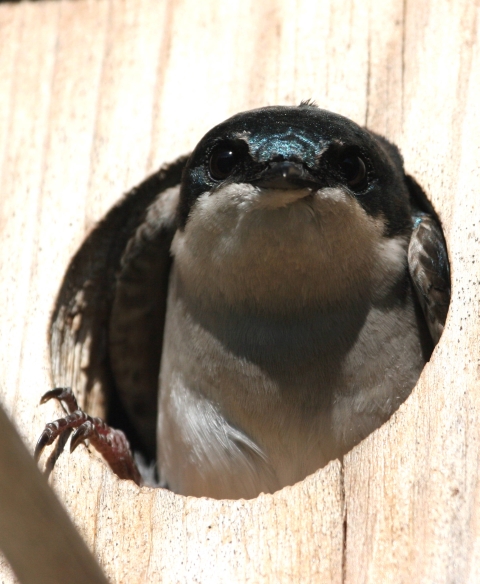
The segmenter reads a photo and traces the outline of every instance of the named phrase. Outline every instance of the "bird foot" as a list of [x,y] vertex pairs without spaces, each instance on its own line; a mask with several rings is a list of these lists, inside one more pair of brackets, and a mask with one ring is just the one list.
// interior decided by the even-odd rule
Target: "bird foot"
[[80,409],[71,388],[56,388],[42,395],[40,405],[53,398],[57,399],[66,409],[68,415],[55,421],[48,423],[39,438],[35,449],[34,456],[37,461],[45,447],[53,443],[58,437],[66,432],[73,432],[70,445],[70,452],[74,451],[78,445],[88,440],[93,447],[101,454],[114,472],[122,479],[130,479],[139,485],[142,481],[139,471],[133,457],[128,440],[122,431],[110,427],[100,418],[90,416]]

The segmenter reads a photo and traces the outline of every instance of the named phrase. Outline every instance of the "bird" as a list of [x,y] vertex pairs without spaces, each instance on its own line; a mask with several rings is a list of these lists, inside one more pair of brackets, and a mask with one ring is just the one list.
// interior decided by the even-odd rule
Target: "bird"
[[[306,101],[297,106],[270,106],[239,113],[212,128],[181,163],[180,185],[167,185],[149,201],[132,192],[129,204],[138,217],[120,253],[108,321],[109,363],[121,403],[139,436],[156,454],[159,485],[183,495],[246,500],[294,484],[335,459],[340,458],[386,421],[409,396],[443,331],[450,298],[450,280],[447,248],[438,217],[416,182],[406,174],[399,149],[384,138],[347,118]],[[38,442],[36,456],[66,428],[76,428],[72,448],[89,438],[120,476],[142,482],[124,434],[79,409],[70,389],[58,388],[44,395],[43,402],[54,397],[67,404],[70,416],[47,425]]]

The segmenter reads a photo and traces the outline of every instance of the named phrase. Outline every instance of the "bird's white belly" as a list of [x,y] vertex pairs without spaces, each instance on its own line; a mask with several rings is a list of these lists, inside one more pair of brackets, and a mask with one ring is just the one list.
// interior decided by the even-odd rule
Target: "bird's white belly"
[[158,430],[159,446],[159,460],[162,479],[172,491],[182,494],[196,496],[209,496],[215,498],[253,498],[261,492],[273,492],[281,487],[265,453],[246,434],[229,424],[212,402],[187,386],[186,380],[174,373],[161,399]]
[[410,393],[424,365],[413,301],[386,308],[358,305],[354,311],[311,315],[304,321],[264,321],[244,314],[236,319],[223,307],[214,306],[215,316],[210,321],[204,306],[199,311],[181,286],[174,266],[171,276],[161,369],[158,428],[158,461],[162,481],[179,494],[220,498],[252,498],[263,492],[272,492],[301,480],[333,459],[339,457],[385,421]]
[[330,458],[322,447],[321,438],[326,432],[321,429],[329,423],[321,413],[304,415],[302,411],[296,411],[284,397],[284,390],[256,364],[232,354],[214,335],[192,319],[182,302],[171,297],[166,325],[164,349],[161,368],[158,431],[158,458],[162,481],[177,493],[218,498],[252,498],[263,492],[273,492],[287,485],[293,484],[327,463]]
[[[263,429],[258,423],[257,417],[253,416],[247,432],[241,424],[234,424],[217,402],[202,391],[208,381],[203,377],[205,370],[192,366],[187,374],[179,366],[180,359],[174,359],[162,369],[162,389],[160,398],[158,432],[159,462],[162,480],[176,493],[217,498],[252,498],[263,492],[274,492],[286,485],[295,483],[325,464],[327,460],[318,444],[311,444],[305,428],[287,419],[288,411],[283,417],[276,412],[264,412],[265,420]],[[219,371],[218,386],[210,386],[210,394],[214,394],[219,386],[228,391],[245,394],[242,379],[238,379],[238,386],[227,388],[222,383],[231,383],[228,373],[224,376]],[[240,418],[246,413],[235,411]]]

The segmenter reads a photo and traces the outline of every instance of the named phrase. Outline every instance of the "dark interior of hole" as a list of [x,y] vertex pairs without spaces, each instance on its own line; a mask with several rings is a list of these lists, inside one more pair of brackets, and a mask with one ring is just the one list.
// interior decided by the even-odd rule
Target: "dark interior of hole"
[[[108,327],[114,294],[116,276],[119,270],[121,257],[132,234],[144,218],[146,209],[160,192],[178,184],[185,162],[185,156],[181,158],[148,178],[119,201],[86,239],[70,263],[58,295],[50,326],[50,343],[52,360],[58,364],[54,369],[54,383],[62,383],[71,378],[72,372],[67,370],[68,354],[73,344],[78,347],[90,342],[88,353],[88,365],[82,369],[87,381],[84,388],[73,388],[75,394],[84,394],[84,403],[88,413],[89,396],[95,384],[100,384],[106,401],[106,422],[125,432],[134,450],[139,450],[148,462],[155,459],[154,439],[147,447],[136,431],[119,398],[112,373],[108,352],[109,334]],[[78,371],[74,371],[73,377],[78,379]],[[80,325],[75,325],[76,318]]]

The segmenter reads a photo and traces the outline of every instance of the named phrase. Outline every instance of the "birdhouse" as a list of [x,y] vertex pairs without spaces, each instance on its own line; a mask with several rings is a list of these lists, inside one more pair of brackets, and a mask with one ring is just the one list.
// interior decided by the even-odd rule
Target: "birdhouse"
[[[479,488],[480,263],[479,135],[480,53],[477,5],[467,0],[430,2],[286,1],[251,2],[126,0],[103,2],[95,0],[0,3],[0,325],[1,367],[0,400],[30,452],[47,422],[65,414],[55,402],[39,407],[40,396],[55,386],[71,386],[82,407],[92,415],[105,415],[111,405],[111,380],[105,364],[105,298],[96,275],[89,280],[85,265],[94,269],[104,248],[96,227],[121,198],[164,165],[191,151],[209,129],[237,112],[270,105],[295,105],[312,98],[321,108],[342,114],[399,146],[407,172],[424,191],[442,224],[451,265],[451,302],[444,332],[412,391],[395,413],[349,452],[291,486],[247,500],[196,498],[119,479],[91,448],[48,450],[40,467],[111,584],[153,582],[296,582],[347,583],[480,581]],[[17,582],[6,557],[0,557],[0,581]],[[121,238],[122,223],[112,225]]]

